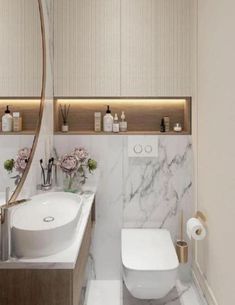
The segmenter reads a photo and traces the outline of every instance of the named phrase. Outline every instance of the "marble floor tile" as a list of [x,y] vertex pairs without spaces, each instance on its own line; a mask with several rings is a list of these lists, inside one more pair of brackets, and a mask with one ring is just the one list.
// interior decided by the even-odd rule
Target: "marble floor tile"
[[84,305],[121,305],[121,281],[111,281],[102,281],[96,280],[94,281],[90,281],[87,290],[87,294]]
[[126,287],[124,283],[123,284],[123,305],[206,305],[206,301],[201,299],[197,290],[196,289],[195,284],[191,283],[184,284],[179,281],[178,280],[176,287],[172,289],[168,295],[162,299],[156,300],[140,300],[133,297],[129,292]]

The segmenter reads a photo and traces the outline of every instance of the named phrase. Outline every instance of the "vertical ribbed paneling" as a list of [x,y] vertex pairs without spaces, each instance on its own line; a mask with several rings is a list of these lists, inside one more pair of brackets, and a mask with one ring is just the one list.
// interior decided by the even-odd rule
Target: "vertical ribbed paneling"
[[194,29],[193,8],[193,0],[122,0],[122,12],[121,16],[122,20],[121,42],[122,46],[121,50],[121,89],[122,96],[131,96],[135,95],[146,96],[183,96],[192,95],[192,91],[193,87],[192,80],[193,69],[192,64],[192,58],[194,50],[192,50]]
[[92,11],[92,0],[71,0],[69,1],[59,0],[54,2],[54,83],[55,87],[54,88],[56,96],[83,96],[92,91],[92,73],[91,68],[92,64],[91,60],[92,52],[92,45],[91,41],[92,37],[91,33],[92,29],[91,15]]
[[193,70],[192,59],[194,55],[193,45],[194,37],[194,0],[72,0],[68,1],[59,0],[55,2],[55,24],[54,28],[55,40],[55,96],[185,96],[192,95],[193,87]]
[[192,90],[193,86],[192,81],[192,60],[193,52],[192,47],[194,30],[193,9],[193,1],[189,0],[153,0],[152,19],[152,95],[173,96],[183,96],[192,95]]
[[151,57],[152,59],[151,50],[151,39],[152,33],[151,29],[152,17],[152,0],[121,0],[121,95],[126,96],[151,96]]
[[92,95],[97,96],[116,96],[120,95],[120,0],[93,0],[92,11]]
[[54,2],[55,10],[55,24],[54,28],[55,48],[55,74],[55,96],[97,96],[120,95],[120,4],[119,0],[72,0],[68,1],[58,0]]
[[0,96],[19,96],[40,96],[41,90],[42,60],[41,38],[39,14],[37,0],[23,0],[19,1],[13,0],[0,0]]

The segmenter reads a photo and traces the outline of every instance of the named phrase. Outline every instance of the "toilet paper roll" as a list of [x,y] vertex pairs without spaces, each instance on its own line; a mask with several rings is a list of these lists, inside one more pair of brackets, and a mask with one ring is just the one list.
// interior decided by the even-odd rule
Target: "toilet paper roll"
[[198,241],[203,240],[206,236],[206,230],[202,223],[201,223],[199,219],[195,218],[190,218],[187,223],[187,234],[191,241],[192,238]]

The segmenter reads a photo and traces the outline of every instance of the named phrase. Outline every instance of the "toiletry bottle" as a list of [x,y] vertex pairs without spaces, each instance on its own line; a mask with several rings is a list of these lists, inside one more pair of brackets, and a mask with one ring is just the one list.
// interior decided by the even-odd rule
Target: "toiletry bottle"
[[21,117],[19,112],[13,112],[13,130],[14,132],[18,132],[22,131],[22,117]]
[[161,121],[160,128],[160,132],[165,132],[165,127],[164,118],[162,118]]
[[94,115],[94,129],[96,132],[100,132],[101,130],[101,112],[95,112]]
[[114,133],[118,133],[119,131],[119,123],[117,113],[115,113],[113,125],[113,131]]
[[106,113],[103,119],[103,128],[104,132],[112,132],[113,126],[113,117],[111,113],[110,107],[108,104],[107,108]]
[[125,119],[125,115],[124,111],[122,111],[121,116],[121,121],[119,125],[120,125],[120,131],[122,132],[126,132],[127,130],[127,121]]
[[13,119],[9,109],[9,108],[8,104],[6,109],[5,112],[5,113],[2,117],[2,131],[5,132],[11,132],[13,128]]
[[167,116],[166,116],[162,119],[164,119],[165,128],[165,132],[169,132],[170,130],[170,118]]

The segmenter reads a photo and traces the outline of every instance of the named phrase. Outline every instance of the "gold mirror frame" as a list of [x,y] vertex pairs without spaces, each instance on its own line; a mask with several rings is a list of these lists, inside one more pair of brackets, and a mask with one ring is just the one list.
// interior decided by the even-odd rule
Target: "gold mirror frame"
[[39,117],[35,134],[32,147],[27,165],[17,186],[14,192],[9,200],[9,203],[12,203],[16,201],[22,189],[30,169],[35,153],[39,138],[40,133],[43,114],[45,101],[46,76],[46,45],[45,26],[44,15],[43,13],[42,0],[37,0],[38,4],[39,13],[40,21],[41,39],[42,47],[42,78],[41,99],[39,111]]

